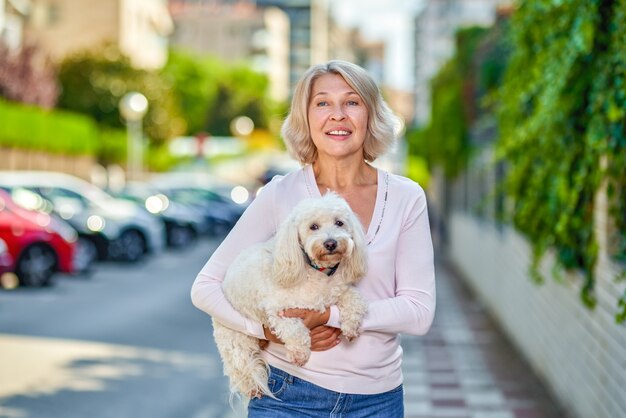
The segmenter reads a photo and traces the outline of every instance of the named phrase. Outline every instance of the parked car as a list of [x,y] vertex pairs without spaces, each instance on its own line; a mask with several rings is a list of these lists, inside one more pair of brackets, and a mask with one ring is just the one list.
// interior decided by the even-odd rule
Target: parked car
[[117,197],[132,201],[145,207],[147,211],[159,217],[165,225],[166,230],[167,244],[172,247],[183,247],[188,245],[195,241],[198,236],[208,231],[208,226],[200,210],[192,206],[183,204],[171,199],[153,186],[143,182],[128,182],[122,190],[113,194]]
[[69,273],[74,272],[73,260],[77,235],[74,230],[45,213],[27,211],[23,208],[19,209],[11,201],[10,195],[4,191],[0,189],[0,238],[6,245],[12,265],[3,267],[5,270],[15,272],[21,285],[29,286],[43,286],[49,284],[54,273],[58,271]]
[[[230,184],[211,177],[197,175],[181,176],[179,172],[160,175],[150,180],[150,184],[167,196],[171,200],[189,206],[195,207],[203,213],[213,235],[222,235],[231,229],[245,210],[249,203],[249,193],[243,186]],[[243,198],[238,199],[238,204],[232,197],[238,191],[244,194]]]
[[21,187],[13,188],[4,187],[0,186],[0,189],[7,191],[10,195],[14,211],[20,211],[24,214],[35,213],[37,217],[42,216],[38,213],[42,212],[51,217],[55,223],[59,224],[59,228],[66,228],[73,229],[77,235],[77,239],[73,262],[74,271],[78,273],[86,273],[91,272],[93,265],[97,258],[97,250],[93,241],[77,231],[70,223],[61,218],[58,214],[54,212],[54,206],[51,202],[35,192]]
[[0,283],[4,285],[4,280],[1,280],[5,273],[9,273],[13,271],[13,267],[14,263],[12,256],[9,252],[8,247],[5,241],[0,238]]
[[162,223],[137,204],[113,197],[99,188],[81,179],[64,173],[29,171],[18,171],[16,172],[0,172],[0,187],[12,189],[20,187],[35,192],[52,202],[55,212],[70,223],[84,237],[89,239],[95,246],[100,259],[124,260],[133,262],[141,259],[146,253],[161,251],[165,246],[165,230]]
[[228,201],[213,191],[199,188],[189,187],[166,187],[159,189],[171,200],[195,208],[199,211],[204,214],[205,220],[208,225],[209,232],[213,235],[221,235],[229,231],[237,221],[243,212],[244,208],[235,204],[231,201]]
[[254,197],[254,193],[250,193],[250,187],[243,184],[236,184],[206,173],[198,172],[168,172],[152,176],[147,182],[159,188],[169,189],[170,188],[181,188],[188,187],[209,190],[220,195],[229,202],[237,205],[245,209],[251,202]]

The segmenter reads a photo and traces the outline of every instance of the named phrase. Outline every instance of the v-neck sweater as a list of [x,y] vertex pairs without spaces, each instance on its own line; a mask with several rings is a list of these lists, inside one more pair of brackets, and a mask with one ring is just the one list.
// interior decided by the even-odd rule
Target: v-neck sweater
[[[324,388],[343,393],[366,394],[380,393],[393,389],[402,383],[400,334],[424,335],[432,325],[435,309],[435,276],[432,244],[428,219],[426,196],[421,186],[407,178],[377,169],[378,181],[375,208],[366,235],[368,263],[368,273],[356,286],[368,303],[368,312],[363,321],[360,336],[351,342],[344,340],[334,348],[320,352],[313,352],[308,362],[301,367],[288,363],[283,345],[271,343],[263,352],[263,357],[269,364]],[[221,285],[227,269],[237,255],[244,249],[271,238],[296,204],[305,198],[321,196],[311,165],[307,165],[286,175],[274,177],[254,200],[196,277],[191,292],[193,304],[228,327],[258,338],[264,338],[262,324],[244,317],[231,306],[224,296]],[[342,321],[337,306],[332,306],[328,325],[338,327]],[[249,278],[254,281],[254,271]]]

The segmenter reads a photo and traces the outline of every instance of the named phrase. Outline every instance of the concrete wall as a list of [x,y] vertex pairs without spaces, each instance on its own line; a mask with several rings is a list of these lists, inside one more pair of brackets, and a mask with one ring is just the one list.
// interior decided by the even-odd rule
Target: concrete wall
[[449,256],[470,285],[483,300],[512,340],[573,416],[583,418],[626,417],[626,325],[617,325],[614,320],[618,295],[623,294],[626,283],[615,283],[614,278],[621,270],[607,255],[607,222],[604,216],[606,202],[599,198],[596,222],[601,251],[597,274],[597,288],[598,305],[593,312],[585,308],[579,298],[581,279],[572,275],[565,275],[560,283],[552,279],[550,255],[546,257],[542,270],[548,280],[542,285],[534,284],[527,273],[532,251],[525,239],[510,227],[497,227],[494,223],[481,220],[467,213],[453,212],[448,222],[449,240]]
[[49,154],[44,152],[33,150],[27,150],[12,148],[4,148],[0,147],[0,170],[33,170],[56,171],[68,173],[82,178],[86,180],[90,180],[93,169],[96,163],[93,157],[87,156],[69,156],[57,154]]

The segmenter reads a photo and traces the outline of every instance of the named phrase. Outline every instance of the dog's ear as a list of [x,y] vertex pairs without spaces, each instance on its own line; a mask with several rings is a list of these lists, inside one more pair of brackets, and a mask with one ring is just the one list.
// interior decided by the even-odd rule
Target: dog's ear
[[282,287],[289,287],[295,284],[305,276],[304,271],[305,266],[303,253],[299,241],[297,223],[293,217],[289,217],[281,225],[276,233],[274,253],[273,274],[273,278],[278,285]]
[[351,254],[342,264],[344,264],[344,276],[347,282],[353,284],[358,282],[367,272],[367,262],[365,237],[362,225],[355,215],[351,212],[348,219],[351,224],[352,233],[353,247]]

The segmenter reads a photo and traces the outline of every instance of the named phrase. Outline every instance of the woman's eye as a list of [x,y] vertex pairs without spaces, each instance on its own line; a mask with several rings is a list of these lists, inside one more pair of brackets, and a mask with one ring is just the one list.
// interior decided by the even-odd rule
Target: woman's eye
[[310,226],[310,230],[315,230],[319,229],[319,226],[316,224],[311,224]]
[[336,226],[341,227],[345,224],[341,221],[339,220],[338,219],[335,223]]
[[349,101],[346,103],[350,106],[358,106],[359,104],[359,102],[355,101]]
[[328,102],[324,101],[321,101],[316,104],[319,107],[323,107],[328,105]]

